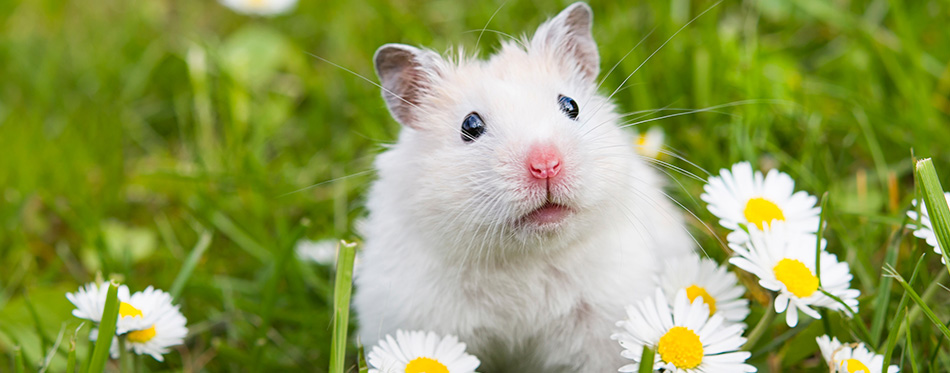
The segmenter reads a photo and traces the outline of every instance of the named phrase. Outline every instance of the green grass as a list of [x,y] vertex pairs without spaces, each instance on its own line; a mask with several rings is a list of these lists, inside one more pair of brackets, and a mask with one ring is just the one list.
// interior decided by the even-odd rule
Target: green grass
[[[317,55],[374,80],[371,56],[381,43],[402,42],[444,50],[456,44],[475,51],[476,38],[501,2],[398,1],[304,2],[291,14],[266,20],[239,16],[211,1],[12,1],[0,2],[0,261],[0,372],[40,365],[64,324],[68,340],[79,325],[64,295],[102,272],[140,291],[149,285],[175,291],[191,329],[186,345],[160,363],[144,358],[147,371],[324,371],[329,366],[333,325],[333,269],[299,261],[291,252],[298,238],[355,238],[351,222],[361,215],[373,157],[399,133],[372,84],[309,55]],[[701,176],[745,159],[762,168],[776,167],[794,176],[798,188],[818,196],[829,192],[826,235],[829,250],[851,264],[854,286],[862,291],[860,317],[851,323],[832,313],[825,322],[805,322],[791,331],[778,320],[750,350],[760,371],[789,372],[821,370],[813,337],[828,332],[851,342],[865,338],[905,371],[950,370],[950,343],[882,269],[889,263],[927,303],[937,320],[950,320],[947,292],[938,286],[948,278],[939,260],[928,248],[903,229],[905,212],[915,195],[913,155],[931,158],[944,185],[950,185],[950,125],[950,4],[945,1],[875,0],[729,0],[684,29],[636,73],[614,98],[624,112],[660,108],[700,108],[749,100],[758,101],[649,123],[664,127],[672,149],[696,165],[668,158],[675,165]],[[595,29],[604,73],[653,29],[653,33],[606,78],[603,91],[612,91],[677,29],[711,5],[711,1],[647,0],[632,2],[594,2]],[[529,32],[568,3],[509,1],[491,21],[489,28],[517,35]],[[674,196],[711,226],[715,221],[698,199],[703,183],[672,171]],[[708,254],[721,261],[727,255],[697,220],[693,230]],[[78,331],[75,356],[81,364],[88,355],[88,323]],[[71,346],[60,343],[49,371],[65,371]],[[486,56],[498,43],[498,34],[485,32],[476,50]],[[347,367],[355,367],[356,349],[350,343]],[[750,326],[761,316],[761,305],[750,317]]]

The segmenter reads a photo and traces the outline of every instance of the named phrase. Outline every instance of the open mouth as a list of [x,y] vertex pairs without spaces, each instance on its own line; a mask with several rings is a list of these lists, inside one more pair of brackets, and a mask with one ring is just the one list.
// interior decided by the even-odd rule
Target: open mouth
[[547,201],[546,203],[522,217],[521,222],[524,223],[534,225],[548,225],[560,223],[572,212],[568,207]]

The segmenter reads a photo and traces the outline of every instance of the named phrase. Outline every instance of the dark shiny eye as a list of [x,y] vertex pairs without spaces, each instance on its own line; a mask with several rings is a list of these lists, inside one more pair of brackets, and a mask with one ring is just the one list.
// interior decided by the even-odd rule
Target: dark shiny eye
[[479,114],[473,112],[468,114],[463,121],[461,128],[461,136],[463,141],[467,142],[471,142],[480,136],[485,132],[485,124]]
[[561,109],[571,120],[576,120],[579,113],[579,109],[578,105],[575,100],[567,96],[559,95],[558,100]]

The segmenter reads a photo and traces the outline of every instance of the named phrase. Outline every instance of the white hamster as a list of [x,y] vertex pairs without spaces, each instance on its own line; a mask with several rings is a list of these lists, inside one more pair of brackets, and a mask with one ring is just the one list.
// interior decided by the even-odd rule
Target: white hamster
[[375,63],[386,103],[394,118],[403,126],[397,143],[376,158],[378,177],[368,194],[364,252],[356,276],[355,304],[362,343],[368,347],[397,330],[426,330],[457,335],[482,362],[479,372],[614,372],[626,362],[616,341],[609,339],[616,322],[624,318],[624,306],[650,294],[660,259],[689,253],[693,248],[680,213],[662,192],[663,179],[635,153],[631,136],[619,127],[621,119],[612,103],[597,92],[600,57],[591,33],[592,13],[588,5],[576,2],[542,25],[529,40],[506,42],[488,61],[462,57],[450,59],[428,50],[397,44],[384,45],[376,52]]

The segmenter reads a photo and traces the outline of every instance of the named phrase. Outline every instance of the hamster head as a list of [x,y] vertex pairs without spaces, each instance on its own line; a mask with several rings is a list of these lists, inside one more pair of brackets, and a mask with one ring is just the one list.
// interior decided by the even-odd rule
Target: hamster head
[[610,101],[598,93],[599,54],[591,33],[592,13],[588,5],[577,2],[539,27],[531,39],[507,42],[488,60],[459,57],[451,60],[431,51],[398,44],[383,45],[376,53],[375,64],[383,89],[383,97],[393,117],[404,126],[398,142],[376,162],[380,177],[373,192],[389,193],[390,203],[402,210],[400,221],[439,241],[446,251],[461,251],[463,255],[510,255],[514,252],[550,251],[569,244],[624,209],[637,209],[624,203],[625,197],[646,186],[634,184],[636,170],[647,169],[634,152],[629,135],[618,127],[619,117]]

